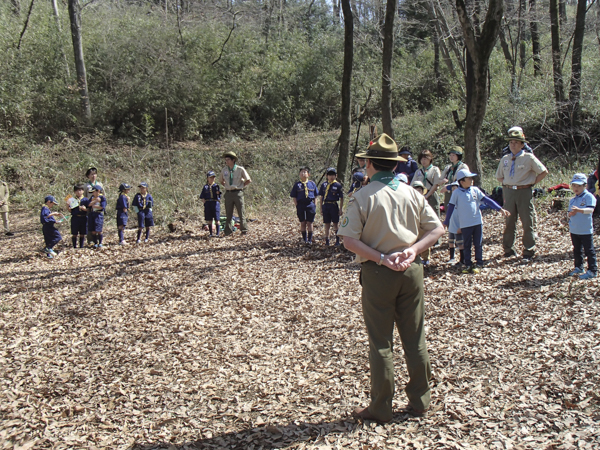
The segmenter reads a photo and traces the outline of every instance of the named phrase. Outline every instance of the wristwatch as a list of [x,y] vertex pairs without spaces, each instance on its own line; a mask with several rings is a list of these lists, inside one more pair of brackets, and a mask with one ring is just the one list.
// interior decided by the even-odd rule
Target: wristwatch
[[377,264],[378,265],[382,265],[383,261],[384,261],[385,255],[382,253],[380,253],[380,258]]

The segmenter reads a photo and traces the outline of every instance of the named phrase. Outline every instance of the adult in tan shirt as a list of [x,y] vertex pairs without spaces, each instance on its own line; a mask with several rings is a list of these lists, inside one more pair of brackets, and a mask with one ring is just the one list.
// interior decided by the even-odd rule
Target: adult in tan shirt
[[369,354],[371,374],[371,401],[368,407],[355,409],[354,413],[358,418],[388,422],[392,417],[392,402],[394,394],[394,371],[392,347],[394,324],[398,328],[410,377],[405,389],[409,402],[408,412],[421,416],[429,407],[431,370],[425,339],[423,269],[418,255],[435,243],[444,232],[444,228],[431,207],[422,195],[409,186],[396,180],[392,171],[398,162],[405,159],[398,155],[396,142],[383,133],[365,152],[356,156],[367,159],[366,170],[371,182],[354,193],[341,224],[338,234],[344,237],[344,246],[356,254],[356,260],[361,263],[362,307],[369,340]]
[[233,151],[229,151],[223,154],[226,165],[220,173],[219,181],[223,185],[225,192],[224,196],[226,213],[227,218],[224,232],[226,236],[233,234],[233,229],[231,223],[233,216],[233,211],[235,206],[240,219],[240,228],[243,234],[247,234],[247,222],[244,209],[244,200],[243,189],[250,184],[252,180],[247,172],[243,167],[236,164],[237,160],[237,156]]
[[503,239],[504,257],[516,256],[515,243],[517,218],[520,217],[523,229],[522,243],[524,247],[523,254],[523,262],[528,263],[535,256],[536,234],[536,214],[533,199],[533,187],[547,176],[549,170],[531,153],[524,151],[524,147],[527,142],[523,132],[518,126],[510,129],[507,138],[509,142],[510,153],[501,158],[496,174],[496,178],[503,186],[504,209],[508,210],[511,214],[506,218]]
[[13,236],[13,234],[10,230],[10,225],[8,217],[9,209],[8,205],[9,195],[9,190],[8,185],[4,181],[0,181],[0,213],[2,216],[3,223],[5,235],[9,236]]

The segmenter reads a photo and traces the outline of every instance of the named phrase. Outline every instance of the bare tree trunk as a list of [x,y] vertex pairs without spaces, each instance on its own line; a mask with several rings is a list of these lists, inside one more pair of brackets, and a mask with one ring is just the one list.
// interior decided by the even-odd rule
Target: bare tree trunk
[[441,98],[443,94],[443,86],[441,74],[440,69],[440,42],[438,31],[438,27],[434,24],[431,25],[434,48],[434,60],[433,67],[436,84],[437,97]]
[[70,69],[66,55],[64,50],[62,32],[59,15],[58,5],[57,4],[57,0],[51,0],[55,22],[57,27],[60,50],[65,66],[66,74],[66,78],[70,80]]
[[565,26],[567,22],[566,0],[559,0],[559,8],[560,26],[561,28]]
[[566,122],[567,116],[565,110],[565,98],[562,72],[561,59],[562,52],[560,38],[560,25],[558,9],[559,0],[550,0],[551,35],[553,74],[555,99],[556,111],[559,123],[563,126]]
[[83,119],[88,123],[91,119],[91,109],[89,99],[85,64],[84,60],[82,39],[81,30],[81,15],[80,6],[78,0],[68,0],[68,5],[71,27],[71,31],[74,53],[75,64],[81,104],[81,114]]
[[530,28],[532,44],[532,54],[534,69],[534,76],[541,76],[541,67],[540,44],[540,39],[538,27],[537,9],[536,0],[530,0],[529,6],[530,6],[529,13],[530,11]]
[[520,0],[519,5],[519,32],[518,36],[519,46],[519,56],[520,68],[523,69],[525,68],[527,58],[526,55],[526,49],[525,34],[527,26],[526,17],[527,7],[526,0]]
[[506,38],[506,35],[504,31],[504,27],[501,27],[499,34],[500,37],[501,47],[506,61],[509,66],[511,75],[511,81],[510,90],[511,96],[515,95],[517,91],[517,87],[516,66],[517,64],[516,57],[511,50],[513,50],[512,41],[509,46],[509,43]]
[[342,9],[344,18],[344,59],[341,94],[341,132],[339,140],[340,146],[337,167],[338,176],[341,181],[345,181],[347,170],[350,151],[351,117],[351,85],[353,62],[353,35],[354,31],[353,20],[353,15],[349,0],[341,0]]
[[470,168],[479,174],[483,173],[479,145],[479,132],[485,116],[489,94],[488,86],[489,80],[489,60],[499,34],[504,10],[503,0],[489,0],[488,10],[482,27],[473,22],[471,15],[467,11],[464,0],[456,0],[456,7],[469,57],[472,62],[472,69],[467,69],[467,87],[469,83],[469,71],[472,78],[472,84],[471,89],[467,88],[467,113],[464,133],[466,161]]
[[569,100],[571,127],[579,126],[580,102],[581,87],[582,59],[582,51],[585,29],[585,24],[586,8],[587,4],[586,0],[578,0],[577,7],[576,20],[573,43],[572,58],[572,65]]
[[398,3],[398,0],[387,0],[385,18],[383,40],[382,73],[382,122],[383,132],[394,138],[394,133],[392,123],[392,71],[391,73],[394,41],[394,19]]

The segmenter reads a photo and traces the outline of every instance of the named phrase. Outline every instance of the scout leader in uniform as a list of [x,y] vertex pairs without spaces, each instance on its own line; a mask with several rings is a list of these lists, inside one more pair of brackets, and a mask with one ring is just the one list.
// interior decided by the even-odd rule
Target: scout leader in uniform
[[503,239],[504,257],[510,257],[516,255],[515,247],[516,227],[517,218],[520,217],[523,228],[522,242],[524,247],[523,254],[523,262],[529,263],[535,254],[536,237],[535,228],[535,208],[533,202],[533,187],[547,176],[548,170],[533,154],[525,151],[524,147],[527,142],[521,129],[517,127],[512,127],[506,138],[509,142],[510,153],[501,158],[496,174],[497,180],[502,184],[503,190],[504,208],[511,213],[506,219]]
[[229,151],[223,154],[226,164],[220,174],[219,183],[223,185],[226,192],[224,196],[226,213],[227,218],[224,232],[226,236],[231,235],[233,232],[231,221],[233,217],[233,211],[235,207],[240,218],[240,228],[243,234],[247,233],[247,226],[244,208],[244,198],[243,189],[251,183],[251,179],[245,168],[236,164],[237,160],[237,156],[233,151]]
[[398,155],[396,142],[383,133],[360,157],[367,158],[366,171],[372,182],[355,193],[342,220],[339,235],[344,236],[344,246],[356,254],[356,260],[361,263],[362,307],[369,340],[369,356],[371,372],[371,401],[367,408],[356,408],[354,415],[365,420],[390,421],[392,417],[392,402],[394,394],[393,329],[397,326],[404,350],[410,378],[405,388],[409,403],[407,412],[416,415],[423,415],[429,406],[431,369],[425,341],[423,267],[419,262],[418,255],[433,245],[444,232],[444,228],[426,199],[414,189],[394,178],[393,169],[403,158]]

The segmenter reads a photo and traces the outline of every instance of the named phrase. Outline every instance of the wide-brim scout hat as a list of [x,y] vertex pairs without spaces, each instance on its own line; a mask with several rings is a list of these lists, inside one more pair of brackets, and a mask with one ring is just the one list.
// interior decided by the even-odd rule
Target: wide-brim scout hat
[[398,161],[404,162],[408,161],[407,158],[403,157],[398,154],[398,150],[396,142],[390,137],[384,133],[369,144],[368,148],[365,152],[356,155],[357,158],[370,159],[376,159]]
[[326,174],[329,175],[337,175],[337,171],[336,168],[332,167],[330,167],[329,169],[328,167]]
[[216,177],[216,173],[215,172],[211,170],[211,171],[208,172],[207,175],[208,178],[212,177]]
[[237,155],[232,151],[228,151],[223,154],[223,158],[229,157],[235,160],[237,160]]
[[90,167],[86,172],[86,177],[88,177],[92,172],[96,172],[97,174],[97,169],[94,167]]
[[148,188],[148,183],[144,182],[142,182],[137,186],[139,187],[143,187]]
[[44,200],[44,203],[51,202],[55,204],[58,204],[54,196],[50,195],[48,196],[46,196]]
[[473,173],[468,170],[464,169],[462,169],[458,171],[456,175],[456,181],[459,181],[467,177],[475,177],[478,175],[475,173]]
[[585,174],[581,173],[576,173],[573,177],[571,184],[586,185],[587,185],[587,177]]
[[509,141],[512,140],[519,141],[525,143],[529,143],[526,139],[522,128],[516,126],[511,128],[507,131],[507,135],[505,139]]
[[455,154],[461,156],[464,154],[462,147],[458,146],[454,146],[449,150],[448,155],[453,154]]
[[413,188],[420,188],[425,189],[425,188],[424,184],[420,181],[415,181],[412,185]]

